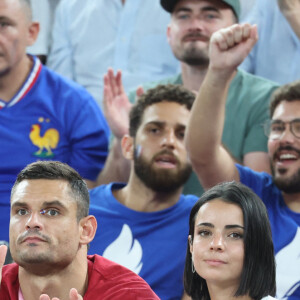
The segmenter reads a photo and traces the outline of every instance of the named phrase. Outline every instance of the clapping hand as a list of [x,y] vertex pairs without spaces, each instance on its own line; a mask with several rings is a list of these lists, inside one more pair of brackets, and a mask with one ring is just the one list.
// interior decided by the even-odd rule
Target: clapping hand
[[1,245],[0,248],[0,283],[1,285],[2,273],[2,268],[4,264],[6,256],[7,250],[7,246],[5,245]]
[[[83,297],[79,294],[75,288],[72,288],[70,291],[69,296],[69,300],[83,300]],[[42,294],[39,299],[40,300],[60,300],[59,298],[55,297],[51,299],[50,298],[48,295],[44,294]]]

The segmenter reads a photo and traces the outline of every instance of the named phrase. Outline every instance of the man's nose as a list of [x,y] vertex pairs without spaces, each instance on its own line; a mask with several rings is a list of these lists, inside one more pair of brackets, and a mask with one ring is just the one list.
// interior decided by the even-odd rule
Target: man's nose
[[292,144],[295,140],[295,137],[291,130],[291,129],[290,125],[287,125],[285,129],[282,133],[279,139],[280,141],[280,143]]
[[171,130],[169,131],[163,136],[162,145],[163,147],[167,147],[174,148],[175,146],[176,141],[176,137],[174,132],[175,131]]
[[202,32],[204,30],[205,24],[204,20],[200,19],[202,18],[195,17],[193,18],[191,18],[189,26],[189,31],[191,32],[195,31],[199,31]]
[[41,216],[40,212],[31,212],[28,217],[26,224],[26,229],[30,229],[37,228],[41,229],[42,227]]

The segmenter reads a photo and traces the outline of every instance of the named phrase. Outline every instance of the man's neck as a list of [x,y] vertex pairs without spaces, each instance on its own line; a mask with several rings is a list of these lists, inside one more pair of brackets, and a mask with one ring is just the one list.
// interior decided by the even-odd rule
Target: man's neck
[[114,197],[121,203],[127,207],[134,210],[142,212],[154,212],[166,209],[176,204],[179,200],[183,187],[177,189],[172,192],[168,193],[163,193],[154,191],[146,186],[144,184],[135,174],[131,173],[128,183],[123,189],[113,191]]
[[283,193],[283,197],[285,202],[289,209],[293,211],[293,212],[300,213],[300,193],[289,194]]
[[207,72],[207,66],[192,66],[187,64],[183,62],[181,62],[181,69],[183,85],[186,88],[191,91],[198,92]]
[[[199,89],[202,84],[208,70],[208,66],[202,65],[204,66],[192,66],[185,63],[181,62],[181,70],[183,85],[186,88],[191,91],[198,93]],[[236,72],[234,72],[234,73],[231,80],[233,79],[236,74]]]
[[25,300],[39,299],[41,294],[48,294],[51,300],[54,296],[62,300],[69,300],[69,293],[71,288],[76,288],[80,295],[84,295],[88,285],[88,267],[86,255],[86,250],[85,253],[85,257],[79,255],[71,264],[61,270],[50,270],[42,264],[39,269],[41,270],[45,269],[43,274],[38,274],[21,267],[19,269],[19,278],[20,286],[24,299]]
[[6,74],[0,75],[0,99],[1,99],[6,102],[9,102],[17,92],[23,84],[25,81],[31,70],[33,63],[32,59],[28,56],[26,55],[19,63],[10,70]]

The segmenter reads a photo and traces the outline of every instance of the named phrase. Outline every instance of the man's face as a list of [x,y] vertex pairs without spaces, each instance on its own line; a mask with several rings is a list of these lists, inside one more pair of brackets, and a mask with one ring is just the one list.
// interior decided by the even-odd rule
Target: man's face
[[19,0],[0,0],[0,76],[6,74],[10,72],[12,68],[19,64],[21,60],[25,57],[26,51],[26,47],[32,44],[32,24],[26,11],[24,7]]
[[173,52],[177,59],[189,65],[198,66],[207,66],[209,62],[208,51],[210,38],[215,31],[232,25],[235,21],[234,13],[223,1],[219,0],[201,1],[203,0],[180,0],[176,5],[173,11],[170,25],[168,27],[168,39]]
[[13,259],[22,267],[30,268],[38,267],[42,264],[44,269],[50,268],[56,266],[63,268],[72,262],[77,253],[79,246],[80,226],[77,220],[77,203],[72,198],[68,181],[56,180],[36,179],[38,180],[24,180],[17,186],[11,200],[10,233],[10,248]]
[[[276,185],[282,190],[287,193],[295,193],[300,192],[300,138],[295,137],[292,133],[288,124],[286,124],[285,129],[281,137],[275,140],[270,138],[268,142],[269,153],[273,174],[273,178]],[[272,120],[287,122],[300,118],[300,101],[299,100],[291,102],[283,101],[276,107],[273,115]]]
[[191,172],[191,166],[187,158],[187,153],[184,144],[184,135],[190,112],[185,106],[172,102],[161,102],[147,107],[143,116],[142,123],[138,129],[135,141],[134,166],[135,172],[139,178],[143,181],[145,185],[157,192],[172,192],[181,187],[188,178]]

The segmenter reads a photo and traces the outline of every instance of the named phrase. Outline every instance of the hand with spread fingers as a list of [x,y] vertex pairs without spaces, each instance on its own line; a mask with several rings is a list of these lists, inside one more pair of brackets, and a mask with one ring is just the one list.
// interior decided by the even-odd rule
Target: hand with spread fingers
[[104,77],[103,105],[103,110],[106,118],[111,130],[115,137],[121,139],[124,134],[128,134],[129,122],[129,113],[132,105],[129,101],[124,89],[122,82],[122,74],[120,70],[118,70],[115,76],[113,71],[110,67],[107,73]]
[[4,264],[7,252],[7,246],[5,245],[1,245],[0,248],[0,283],[1,285],[2,273],[2,268]]
[[[70,291],[69,296],[69,300],[83,300],[83,298],[78,292],[75,288],[72,288]],[[59,298],[55,297],[51,299],[50,298],[48,295],[44,294],[39,297],[39,300],[60,300]]]
[[210,57],[210,68],[219,70],[221,72],[234,71],[246,57],[249,53],[257,41],[258,40],[257,29],[256,25],[244,24],[235,24],[235,25],[222,29],[214,33],[211,38],[210,45],[209,53]]

